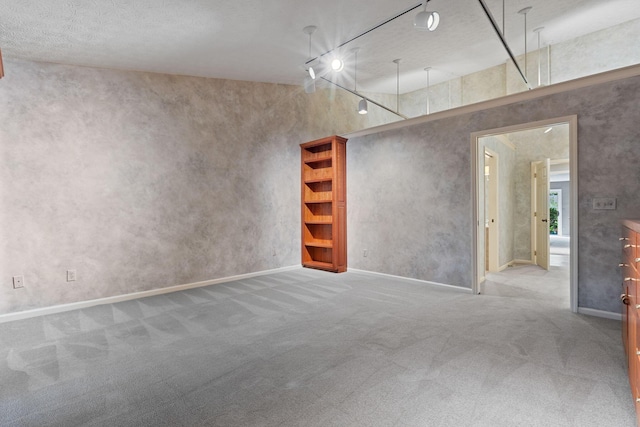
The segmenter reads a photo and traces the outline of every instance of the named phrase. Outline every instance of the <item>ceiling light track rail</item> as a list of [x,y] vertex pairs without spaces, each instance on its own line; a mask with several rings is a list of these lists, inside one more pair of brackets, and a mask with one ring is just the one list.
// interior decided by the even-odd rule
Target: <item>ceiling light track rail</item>
[[364,31],[350,39],[327,51],[321,54],[314,58],[308,59],[305,63],[305,65],[317,60],[335,51],[365,35],[410,12],[422,6],[424,2],[420,2],[420,3],[405,10]]
[[478,0],[492,26],[499,38],[512,61],[527,87],[528,87],[531,91],[532,87],[518,63],[507,42],[503,34],[486,4],[484,0]]
[[344,86],[322,76],[320,76],[320,80],[321,79],[337,87],[355,95],[361,98],[365,99],[369,102],[383,109],[404,119],[408,119],[410,118],[381,104],[372,99]]

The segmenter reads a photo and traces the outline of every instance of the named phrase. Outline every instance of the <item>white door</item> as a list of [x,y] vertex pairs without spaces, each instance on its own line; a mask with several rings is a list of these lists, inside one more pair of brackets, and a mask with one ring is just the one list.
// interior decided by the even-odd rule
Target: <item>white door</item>
[[486,270],[490,272],[499,272],[499,235],[498,220],[499,190],[498,183],[499,177],[498,164],[498,153],[485,148],[485,210],[486,242],[485,246],[486,250]]
[[535,249],[534,256],[536,264],[548,271],[550,262],[549,237],[549,199],[550,185],[549,176],[550,160],[546,159],[534,164],[534,168],[535,198],[534,196],[535,204],[534,218],[535,228]]

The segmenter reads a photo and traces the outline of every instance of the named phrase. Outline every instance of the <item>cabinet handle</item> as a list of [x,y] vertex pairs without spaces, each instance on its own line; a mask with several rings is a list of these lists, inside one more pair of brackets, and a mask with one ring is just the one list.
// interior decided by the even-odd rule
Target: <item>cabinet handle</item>
[[630,303],[629,299],[629,295],[625,294],[621,294],[620,298],[622,303],[626,305],[629,305]]
[[628,244],[624,245],[624,247],[625,249],[633,247],[634,247],[636,246],[631,244]]
[[629,239],[626,237],[621,237],[620,236],[619,241],[626,241]]
[[635,258],[635,260],[633,260],[637,263],[640,262],[640,258]]
[[620,263],[619,262],[618,267],[628,267],[628,264],[624,263]]
[[632,278],[630,277],[625,277],[623,281],[625,282],[632,281]]

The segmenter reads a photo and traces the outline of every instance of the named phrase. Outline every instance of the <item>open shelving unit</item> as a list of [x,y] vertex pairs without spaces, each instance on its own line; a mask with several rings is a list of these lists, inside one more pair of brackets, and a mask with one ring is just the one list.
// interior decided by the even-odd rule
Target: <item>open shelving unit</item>
[[333,136],[301,144],[302,208],[302,266],[336,272],[345,272],[347,267],[346,242],[346,144],[347,140],[338,136]]

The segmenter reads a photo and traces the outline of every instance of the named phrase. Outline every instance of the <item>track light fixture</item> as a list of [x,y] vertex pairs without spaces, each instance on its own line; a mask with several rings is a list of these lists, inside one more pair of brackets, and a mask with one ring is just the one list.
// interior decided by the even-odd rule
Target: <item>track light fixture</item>
[[438,27],[440,18],[438,12],[427,12],[427,5],[430,0],[423,0],[424,9],[415,16],[414,23],[414,28],[419,31],[434,31]]
[[331,63],[331,67],[333,71],[338,72],[342,71],[344,68],[344,62],[342,59],[338,58],[334,58]]
[[368,114],[368,104],[366,100],[367,99],[362,98],[359,102],[358,107],[358,113],[362,115]]
[[[317,30],[316,26],[311,25],[303,28],[303,32],[309,36],[308,61],[312,59],[311,54],[311,37],[313,33]],[[316,75],[314,70],[312,66],[310,64],[307,70],[309,76],[313,81],[316,77]]]
[[[357,56],[360,48],[356,47],[351,50],[355,57],[354,64],[354,91],[357,95]],[[364,115],[368,113],[368,107],[367,102],[365,98],[361,98],[358,104],[358,110],[357,110],[359,114]]]

